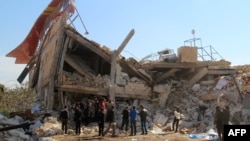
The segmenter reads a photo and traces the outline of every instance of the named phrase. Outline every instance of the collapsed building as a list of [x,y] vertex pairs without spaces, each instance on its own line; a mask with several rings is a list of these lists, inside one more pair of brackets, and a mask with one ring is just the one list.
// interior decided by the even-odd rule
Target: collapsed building
[[[119,98],[131,99],[135,98],[139,99],[152,100],[158,99],[160,105],[164,108],[168,96],[172,88],[188,88],[200,81],[211,81],[223,75],[232,75],[236,73],[236,70],[230,66],[230,62],[224,60],[216,61],[197,61],[198,47],[183,46],[178,49],[178,54],[174,60],[163,55],[167,50],[159,52],[161,56],[158,60],[154,61],[147,60],[147,57],[140,61],[133,58],[126,58],[120,55],[122,48],[115,50],[110,50],[107,46],[102,46],[95,41],[92,41],[82,35],[71,25],[73,23],[67,23],[71,16],[75,7],[70,1],[53,0],[43,12],[37,20],[26,39],[16,48],[6,55],[8,57],[16,57],[16,64],[28,64],[18,79],[19,83],[23,81],[28,73],[30,85],[38,94],[48,109],[52,109],[56,107],[62,107],[67,100],[71,100],[72,98],[79,99],[87,95],[104,96]],[[131,30],[130,35],[133,34],[134,30]],[[68,5],[72,6],[70,11]],[[125,44],[130,40],[126,39]]]

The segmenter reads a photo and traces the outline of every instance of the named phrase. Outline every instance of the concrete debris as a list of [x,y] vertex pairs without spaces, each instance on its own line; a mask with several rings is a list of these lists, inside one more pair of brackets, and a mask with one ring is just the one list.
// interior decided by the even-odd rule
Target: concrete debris
[[[181,110],[182,118],[180,122],[179,132],[183,134],[204,133],[208,132],[213,129],[215,129],[213,122],[215,106],[220,105],[220,106],[229,105],[230,109],[230,124],[250,124],[250,112],[248,104],[241,104],[240,95],[237,91],[236,83],[229,84],[233,79],[229,77],[226,78],[222,77],[215,83],[211,81],[203,81],[194,85],[190,88],[185,90],[179,90],[171,91],[168,96],[165,104],[162,109],[159,104],[148,100],[138,99],[135,98],[131,101],[125,101],[122,99],[116,101],[117,108],[116,113],[117,128],[116,133],[123,133],[119,129],[122,117],[120,117],[122,109],[126,106],[134,106],[139,107],[139,105],[143,105],[147,109],[149,114],[148,119],[147,126],[150,131],[155,134],[165,134],[172,130],[173,112],[173,107],[177,105]],[[44,118],[42,113],[46,113],[46,109],[43,104],[36,104],[31,109],[32,113],[35,118],[35,124],[30,126],[30,130],[35,133],[32,135],[27,135],[25,130],[15,129],[7,131],[3,131],[7,134],[0,134],[0,137],[4,138],[22,140],[30,140],[40,138],[40,139],[54,135],[63,134],[61,127],[61,123],[57,121],[58,111],[51,111],[52,115]],[[25,114],[29,115],[31,112],[27,112],[24,114],[17,114],[11,118],[8,118],[2,114],[0,114],[0,128],[4,128],[11,125],[17,125],[27,120]],[[81,134],[98,134],[98,128],[96,123],[92,123],[88,126],[82,126]],[[153,90],[159,93],[165,93],[169,85],[156,85]],[[71,120],[71,127],[69,127],[68,134],[73,136],[75,134],[73,128],[74,124]],[[201,105],[207,107],[204,113],[202,115],[199,107]],[[137,129],[140,133],[140,120],[138,117]],[[247,99],[247,92],[242,94]],[[136,82],[137,78],[133,78],[132,81]]]

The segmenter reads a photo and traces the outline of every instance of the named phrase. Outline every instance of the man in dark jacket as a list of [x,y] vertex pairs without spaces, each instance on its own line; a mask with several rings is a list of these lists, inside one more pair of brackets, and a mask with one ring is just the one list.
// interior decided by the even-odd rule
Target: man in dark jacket
[[111,109],[107,111],[107,119],[106,120],[108,123],[109,124],[107,128],[104,132],[103,136],[107,134],[111,127],[112,129],[112,136],[115,136],[115,127],[116,125],[115,120],[115,116],[114,105],[111,105]]
[[129,115],[128,106],[126,106],[122,113],[122,122],[121,129],[122,131],[125,124],[125,131],[129,130],[128,129],[129,119]]
[[69,116],[68,107],[66,106],[64,106],[64,108],[60,113],[60,119],[62,123],[62,129],[66,135],[67,133],[67,128]]
[[140,105],[140,109],[139,113],[141,122],[141,126],[142,134],[141,132],[142,136],[144,133],[146,136],[147,132],[146,122],[147,118],[147,112],[143,105]]
[[99,136],[103,136],[104,134],[104,110],[105,109],[101,108],[98,113],[97,115],[97,119],[99,131]]
[[82,116],[83,114],[81,110],[79,105],[77,105],[75,109],[74,117],[75,125],[75,131],[76,135],[80,135],[81,131],[81,126]]

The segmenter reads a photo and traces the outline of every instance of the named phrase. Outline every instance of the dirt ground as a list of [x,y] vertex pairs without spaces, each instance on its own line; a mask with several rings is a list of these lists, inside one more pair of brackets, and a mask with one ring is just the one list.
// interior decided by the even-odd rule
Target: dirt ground
[[107,135],[103,137],[99,137],[98,135],[86,135],[82,134],[77,136],[75,135],[58,135],[50,137],[43,138],[44,140],[48,139],[50,141],[81,141],[86,140],[97,141],[101,140],[110,141],[204,141],[206,140],[197,139],[193,139],[189,138],[187,134],[185,134],[175,133],[171,131],[169,132],[165,132],[167,133],[162,135],[158,135],[151,133],[146,134],[148,135],[142,135],[139,133],[135,136],[129,136],[129,133],[123,132],[118,135],[119,136],[113,137],[112,138],[111,134],[107,134]]

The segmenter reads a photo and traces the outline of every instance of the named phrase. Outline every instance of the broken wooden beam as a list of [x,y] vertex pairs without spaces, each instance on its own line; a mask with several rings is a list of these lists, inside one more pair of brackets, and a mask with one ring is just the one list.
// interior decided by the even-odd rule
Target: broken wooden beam
[[14,125],[2,128],[0,128],[0,132],[6,131],[14,129],[23,128],[25,131],[28,130],[30,125],[34,124],[34,122],[26,122],[16,125]]

